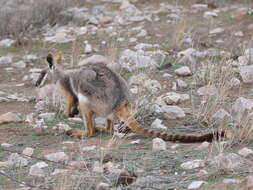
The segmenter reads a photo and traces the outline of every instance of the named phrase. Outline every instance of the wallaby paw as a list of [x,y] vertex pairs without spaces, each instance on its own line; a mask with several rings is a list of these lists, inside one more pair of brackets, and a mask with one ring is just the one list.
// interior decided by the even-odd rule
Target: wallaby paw
[[76,137],[81,138],[79,137],[85,136],[90,137],[94,135],[88,132],[90,131],[83,130],[73,129],[69,130],[66,132],[67,135],[72,137]]

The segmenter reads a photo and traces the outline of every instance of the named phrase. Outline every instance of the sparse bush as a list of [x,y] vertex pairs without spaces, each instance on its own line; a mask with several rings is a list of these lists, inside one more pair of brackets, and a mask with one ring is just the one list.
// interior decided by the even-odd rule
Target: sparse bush
[[5,37],[16,37],[14,38],[25,36],[42,30],[42,29],[46,24],[53,25],[59,22],[66,22],[67,20],[64,21],[60,13],[63,10],[67,7],[71,5],[71,0],[53,0],[55,1],[45,0],[36,1],[28,0],[5,0],[1,2],[0,11],[0,36]]

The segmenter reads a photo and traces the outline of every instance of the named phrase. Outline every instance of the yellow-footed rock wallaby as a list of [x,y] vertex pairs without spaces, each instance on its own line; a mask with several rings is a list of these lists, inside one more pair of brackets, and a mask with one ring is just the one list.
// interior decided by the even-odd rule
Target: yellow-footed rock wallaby
[[[82,67],[64,71],[58,64],[61,60],[61,53],[53,54],[49,53],[46,58],[49,68],[42,71],[36,85],[40,85],[49,73],[51,73],[51,81],[55,82],[66,101],[66,112],[71,117],[78,113],[78,104],[86,126],[86,130],[77,130],[73,129],[66,132],[71,136],[93,136],[95,128],[101,131],[112,132],[113,130],[113,116],[117,116],[121,120],[130,128],[130,130],[138,134],[149,137],[158,137],[166,141],[177,141],[187,143],[210,141],[226,136],[226,131],[218,131],[197,135],[192,135],[188,134],[186,135],[163,133],[146,128],[139,124],[133,117],[132,102],[129,89],[125,81],[121,76],[114,72],[103,64],[95,64],[97,63],[83,65]],[[106,126],[94,126],[93,119],[92,119],[95,115],[107,118]]]

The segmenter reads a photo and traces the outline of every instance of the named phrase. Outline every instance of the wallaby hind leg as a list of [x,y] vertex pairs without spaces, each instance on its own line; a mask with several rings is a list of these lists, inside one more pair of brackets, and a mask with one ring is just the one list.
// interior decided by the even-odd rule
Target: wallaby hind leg
[[93,113],[89,108],[89,106],[85,103],[87,102],[84,102],[80,101],[79,103],[79,107],[81,111],[83,117],[84,123],[85,124],[86,122],[86,128],[84,132],[85,137],[86,136],[90,136],[89,137],[94,135],[94,130],[93,117]]
[[106,126],[97,125],[95,128],[96,130],[109,133],[112,134],[113,132],[113,121],[111,119],[107,119],[107,121],[105,122],[107,122]]

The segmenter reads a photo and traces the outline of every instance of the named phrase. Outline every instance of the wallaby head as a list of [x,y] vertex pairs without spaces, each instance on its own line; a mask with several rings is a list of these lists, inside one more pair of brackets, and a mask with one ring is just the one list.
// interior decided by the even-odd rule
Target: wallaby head
[[62,59],[62,54],[61,52],[57,52],[55,53],[49,53],[46,58],[46,61],[48,65],[46,68],[41,71],[40,75],[37,80],[35,84],[37,86],[42,86],[48,83],[56,82],[58,80],[59,76],[59,71],[58,71],[61,63],[63,58]]

